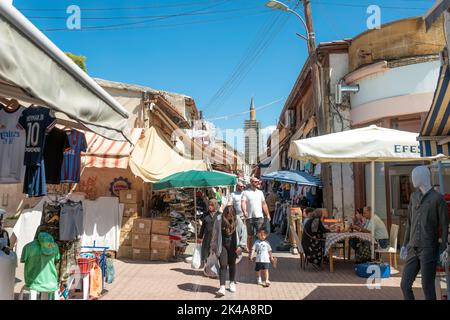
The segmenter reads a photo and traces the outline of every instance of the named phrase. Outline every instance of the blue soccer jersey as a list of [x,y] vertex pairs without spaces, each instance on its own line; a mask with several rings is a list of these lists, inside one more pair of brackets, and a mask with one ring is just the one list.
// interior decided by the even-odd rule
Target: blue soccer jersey
[[81,161],[81,152],[87,152],[87,144],[86,139],[84,133],[75,130],[71,130],[68,134],[68,137],[70,149],[64,152],[64,157],[63,164],[61,170],[61,182],[68,183],[77,183],[80,181]]
[[46,132],[49,132],[56,125],[56,120],[50,113],[50,109],[38,106],[32,106],[24,110],[18,121],[18,126],[26,131],[25,147],[25,151],[24,164],[27,166],[31,165],[38,166],[42,163]]

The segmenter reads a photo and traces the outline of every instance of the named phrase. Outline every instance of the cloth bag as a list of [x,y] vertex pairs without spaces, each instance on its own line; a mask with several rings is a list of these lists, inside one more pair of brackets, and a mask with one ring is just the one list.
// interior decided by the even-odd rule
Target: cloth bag
[[192,258],[191,267],[194,269],[199,269],[201,266],[201,250],[202,246],[201,244],[197,244],[194,250],[194,252]]
[[217,257],[215,254],[210,254],[205,265],[204,272],[204,273],[206,276],[215,278],[218,277],[220,267],[218,258]]

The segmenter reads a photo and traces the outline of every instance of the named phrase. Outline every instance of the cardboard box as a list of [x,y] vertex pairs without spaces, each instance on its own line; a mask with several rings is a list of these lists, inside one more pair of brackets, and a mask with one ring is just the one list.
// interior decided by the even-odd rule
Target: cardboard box
[[136,218],[142,215],[142,208],[140,204],[124,204],[124,208],[123,217],[136,217]]
[[132,251],[132,256],[133,260],[150,260],[150,258],[151,254],[150,249],[139,249],[133,248]]
[[132,231],[133,231],[133,234],[145,234],[150,235],[151,233],[152,223],[152,219],[146,218],[139,218],[134,220]]
[[169,249],[171,246],[171,242],[169,236],[161,235],[156,235],[152,234],[151,237],[151,242],[150,247],[152,250],[169,250]]
[[123,258],[132,259],[132,256],[133,250],[131,246],[131,245],[129,246],[120,246],[119,249],[117,256],[117,258]]
[[138,217],[123,217],[122,220],[121,231],[132,231],[134,222],[137,218]]
[[152,219],[152,229],[151,233],[157,235],[169,235],[169,230],[170,222],[171,222],[170,218],[156,218]]
[[134,190],[120,190],[119,197],[120,203],[133,204],[138,204],[140,205],[142,201],[142,194],[140,191]]
[[156,250],[152,249],[151,252],[150,260],[153,261],[169,261],[173,256],[173,251],[172,249],[164,250]]
[[133,249],[150,249],[151,240],[151,236],[150,235],[142,234],[134,234],[133,232],[132,239],[132,245]]
[[121,231],[120,236],[119,245],[122,246],[132,246],[132,234],[131,230],[129,231]]

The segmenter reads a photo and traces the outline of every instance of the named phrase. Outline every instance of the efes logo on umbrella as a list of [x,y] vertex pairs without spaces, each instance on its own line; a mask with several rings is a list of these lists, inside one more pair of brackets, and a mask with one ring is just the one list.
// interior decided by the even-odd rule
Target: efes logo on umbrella
[[394,152],[397,153],[416,153],[420,154],[420,146],[418,145],[394,145]]
[[114,196],[119,197],[120,191],[121,190],[127,190],[131,189],[131,185],[132,185],[127,178],[122,177],[118,177],[113,180],[110,185],[110,191],[112,196]]

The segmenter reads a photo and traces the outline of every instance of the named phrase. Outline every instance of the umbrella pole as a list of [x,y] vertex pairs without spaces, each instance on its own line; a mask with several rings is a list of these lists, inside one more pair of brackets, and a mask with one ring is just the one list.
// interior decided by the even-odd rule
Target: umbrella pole
[[371,178],[372,176],[371,183],[371,207],[372,215],[371,220],[372,218],[371,229],[372,240],[371,247],[371,256],[373,260],[374,258],[375,254],[375,245],[374,226],[375,224],[373,220],[375,213],[375,161],[371,161]]
[[196,195],[196,188],[194,188],[194,209],[195,225],[195,242],[197,245],[198,230],[197,232],[198,227],[197,220],[197,212]]
[[442,162],[440,159],[437,163],[438,169],[439,181],[440,189],[440,193],[444,195],[444,182],[443,173]]

